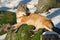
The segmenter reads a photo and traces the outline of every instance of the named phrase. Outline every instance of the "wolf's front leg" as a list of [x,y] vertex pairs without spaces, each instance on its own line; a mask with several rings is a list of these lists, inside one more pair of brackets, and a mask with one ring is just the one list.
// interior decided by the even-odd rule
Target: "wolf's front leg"
[[20,23],[12,25],[12,30],[16,32],[17,30],[22,24],[18,24]]
[[12,29],[17,29],[24,23],[18,23],[16,25],[15,23],[12,27],[14,28]]

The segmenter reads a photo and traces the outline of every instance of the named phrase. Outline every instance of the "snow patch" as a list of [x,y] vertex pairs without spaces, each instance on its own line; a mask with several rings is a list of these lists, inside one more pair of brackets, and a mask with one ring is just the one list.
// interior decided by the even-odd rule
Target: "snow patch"
[[48,34],[46,35],[51,34],[57,34],[59,33],[48,31],[46,32],[44,32],[43,35],[45,35]]
[[7,34],[2,35],[0,36],[0,40],[4,40]]

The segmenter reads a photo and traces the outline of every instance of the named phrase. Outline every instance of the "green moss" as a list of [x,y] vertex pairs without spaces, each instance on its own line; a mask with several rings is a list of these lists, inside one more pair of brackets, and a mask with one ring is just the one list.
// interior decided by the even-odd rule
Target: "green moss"
[[16,22],[16,14],[14,12],[4,11],[0,11],[0,24],[10,23],[11,24],[15,24]]
[[30,25],[29,26],[24,24],[24,25],[21,26],[16,33],[17,37],[16,35],[16,40],[30,40],[30,39],[31,33],[30,35],[29,31],[34,29],[34,26]]
[[32,40],[40,40],[41,36],[43,32],[43,29],[39,29],[37,32],[35,32],[34,36],[30,39]]

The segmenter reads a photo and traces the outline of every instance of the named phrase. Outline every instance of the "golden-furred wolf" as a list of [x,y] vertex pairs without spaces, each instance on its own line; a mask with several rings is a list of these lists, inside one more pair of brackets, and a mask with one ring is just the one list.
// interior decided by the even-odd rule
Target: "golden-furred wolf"
[[26,14],[28,10],[27,11],[27,6],[25,5],[19,5],[16,12],[17,22],[16,26],[15,24],[15,29],[19,28],[21,24],[22,25],[23,24],[34,25],[36,29],[34,30],[36,31],[40,28],[44,28],[50,31],[53,31],[53,27],[52,22],[49,18],[46,17],[35,13],[33,15],[31,12],[31,14],[27,16]]

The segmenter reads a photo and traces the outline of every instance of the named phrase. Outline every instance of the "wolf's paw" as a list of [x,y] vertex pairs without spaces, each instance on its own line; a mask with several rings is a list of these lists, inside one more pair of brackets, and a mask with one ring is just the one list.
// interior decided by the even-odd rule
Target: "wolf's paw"
[[11,30],[16,32],[18,28],[16,28],[16,25],[12,25],[11,28]]

